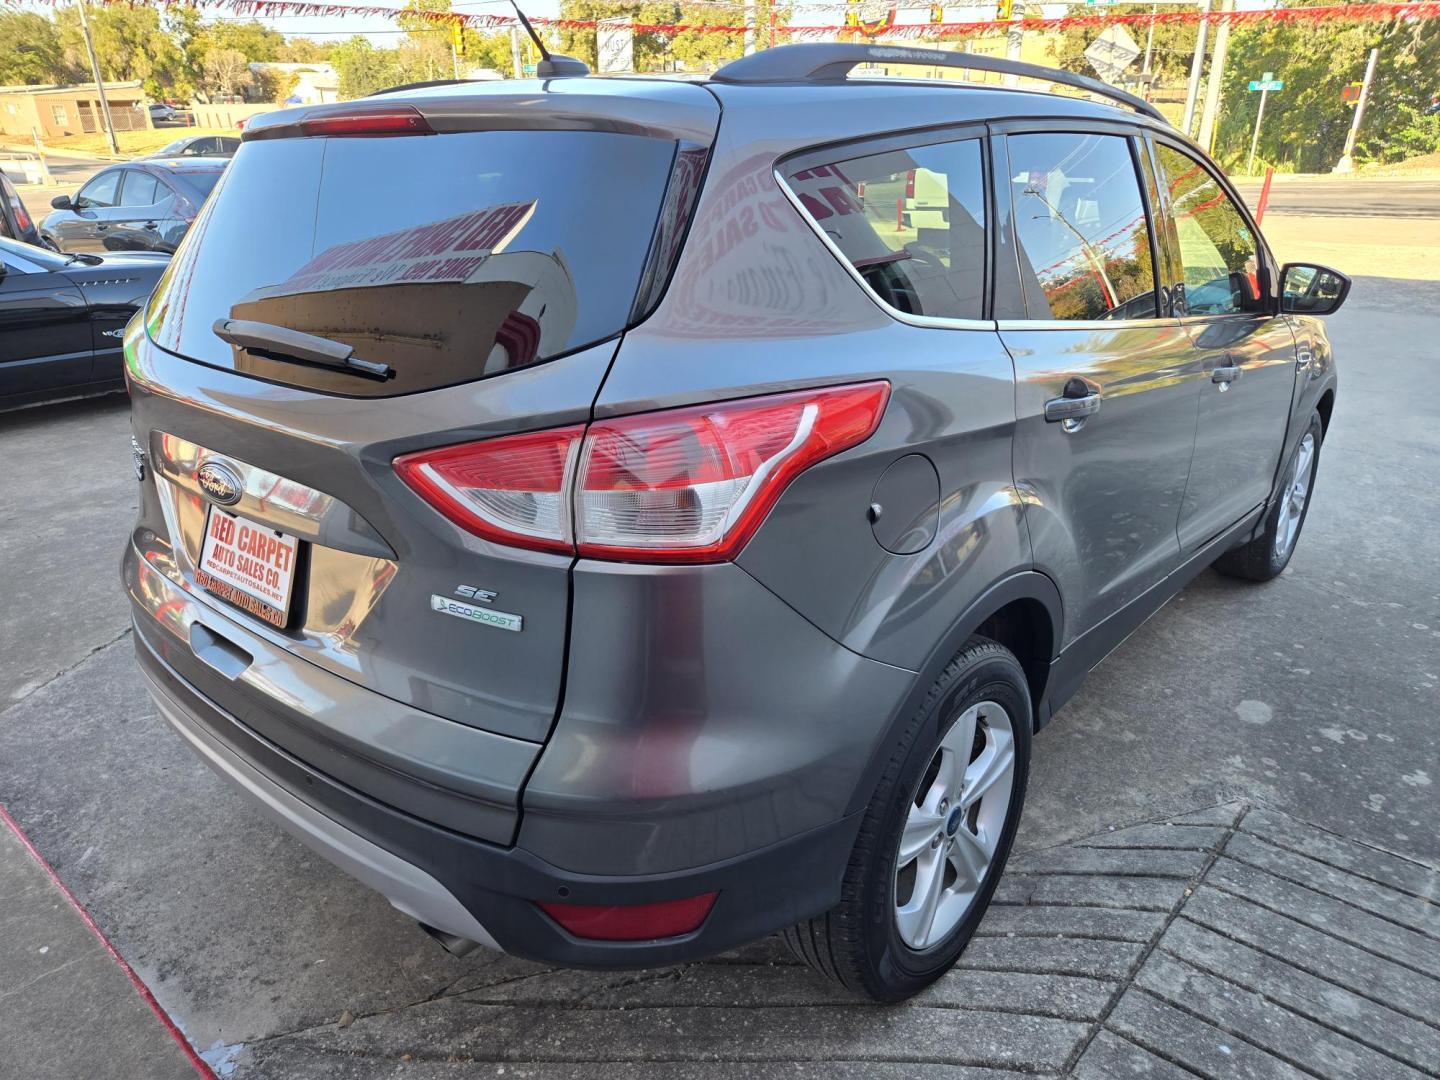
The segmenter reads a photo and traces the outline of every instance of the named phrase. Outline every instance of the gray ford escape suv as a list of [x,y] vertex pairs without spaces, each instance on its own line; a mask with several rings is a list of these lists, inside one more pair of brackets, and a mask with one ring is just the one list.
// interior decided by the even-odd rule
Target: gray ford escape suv
[[[339,105],[284,110],[257,120],[126,342],[142,509],[123,561],[140,662],[161,711],[200,755],[322,854],[375,888],[456,952],[478,943],[561,965],[638,967],[692,959],[780,929],[799,956],[853,990],[886,1000],[914,993],[953,964],[986,907],[1010,848],[1025,792],[1031,739],[1101,658],[1204,566],[1262,581],[1284,569],[1302,526],[1337,382],[1320,315],[1340,305],[1349,282],[1321,266],[1277,266],[1240,199],[1212,163],[1142,101],[1080,77],[954,53],[855,45],[781,47],[730,64],[706,82],[575,77],[410,89]],[[1106,102],[954,81],[847,80],[849,68],[874,62],[1008,71],[1092,91]]]

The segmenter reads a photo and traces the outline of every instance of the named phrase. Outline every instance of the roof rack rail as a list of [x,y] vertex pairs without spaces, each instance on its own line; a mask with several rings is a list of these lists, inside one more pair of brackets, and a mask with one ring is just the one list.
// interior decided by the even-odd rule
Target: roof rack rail
[[739,85],[843,80],[852,68],[864,64],[909,64],[974,70],[1039,79],[1080,89],[1109,99],[1168,125],[1168,121],[1155,106],[1139,97],[1105,83],[1080,74],[1002,58],[958,52],[876,44],[812,43],[787,45],[760,51],[725,64],[711,76],[711,81]]

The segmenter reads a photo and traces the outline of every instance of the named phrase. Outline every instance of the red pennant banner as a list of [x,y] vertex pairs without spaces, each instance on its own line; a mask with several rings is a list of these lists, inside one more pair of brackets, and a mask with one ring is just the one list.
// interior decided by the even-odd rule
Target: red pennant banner
[[[1052,30],[1082,27],[1210,22],[1241,26],[1263,24],[1304,24],[1328,22],[1427,21],[1440,18],[1440,0],[1413,2],[1384,2],[1313,7],[1203,13],[1198,10],[1112,14],[1103,13],[1023,19],[1025,30]],[[221,9],[238,15],[265,17],[280,15],[332,17],[349,16],[397,19],[401,16],[447,25],[459,24],[478,31],[506,29],[520,25],[514,16],[404,10],[390,6],[317,2],[313,0],[91,0],[106,6],[114,4],[194,7],[200,9]],[[907,40],[961,38],[1009,31],[1011,22],[992,20],[929,22],[911,25],[890,24],[871,36]],[[744,25],[635,23],[634,32],[673,35],[684,33],[745,34]],[[837,35],[858,33],[854,26],[840,25],[774,25],[771,33],[794,40],[831,39]],[[535,26],[571,30],[594,30],[598,21],[536,17],[530,20]],[[0,7],[18,7],[14,0],[0,0]],[[37,0],[58,7],[64,0]]]

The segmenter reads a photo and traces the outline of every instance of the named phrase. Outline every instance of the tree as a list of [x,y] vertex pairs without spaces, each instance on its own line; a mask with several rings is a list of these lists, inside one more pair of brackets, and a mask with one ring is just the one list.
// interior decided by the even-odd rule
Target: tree
[[283,105],[298,85],[300,80],[298,73],[291,71],[284,71],[271,67],[262,67],[259,71],[252,73],[257,95],[262,101]]
[[206,50],[213,48],[236,50],[249,62],[274,62],[280,58],[280,52],[286,45],[284,34],[266,27],[257,20],[253,19],[245,22],[232,22],[216,21],[205,27]]
[[398,49],[378,49],[362,36],[355,36],[332,50],[331,58],[339,77],[339,96],[343,99],[353,99],[409,81]]
[[213,94],[225,97],[238,95],[253,82],[246,57],[238,50],[222,48],[210,48],[205,54],[203,62],[204,82],[205,88]]
[[[1151,70],[1156,77],[1167,82],[1183,82],[1187,77],[1195,46],[1197,28],[1195,23],[1156,23],[1153,43]],[[1062,31],[1052,53],[1056,67],[1094,77],[1096,73],[1083,52],[1103,32],[1104,26],[1069,27]],[[1135,4],[1113,4],[1104,8],[1104,14],[1150,14],[1151,3]],[[1144,24],[1133,24],[1126,28],[1141,46],[1145,45],[1148,29]],[[1095,16],[1096,7],[1076,4],[1066,10],[1066,15]],[[1143,54],[1129,70],[1139,75],[1143,60]]]
[[67,83],[73,73],[66,61],[58,27],[51,19],[35,13],[15,11],[0,13],[0,85]]
[[322,44],[310,38],[302,37],[294,37],[289,39],[280,47],[276,59],[281,62],[300,63],[309,63],[328,62],[331,54],[331,45]]
[[[118,81],[142,80],[147,93],[156,98],[165,96],[177,73],[184,71],[186,59],[171,36],[162,27],[158,9],[146,6],[111,5],[89,7],[89,18],[93,41],[103,78]],[[75,71],[89,72],[89,63],[77,10],[72,6],[57,11],[55,19],[67,65]]]
[[1263,24],[1239,27],[1232,33],[1216,145],[1217,156],[1224,164],[1244,164],[1261,95],[1248,92],[1248,82],[1269,71],[1284,82],[1284,90],[1269,94],[1257,154],[1260,162],[1304,172],[1329,171],[1340,157],[1354,111],[1341,99],[1344,86],[1362,80],[1370,48],[1380,48],[1374,87],[1356,150],[1356,160],[1385,162],[1440,149],[1440,118],[1424,115],[1431,94],[1440,88],[1440,30],[1433,22],[1326,22],[1302,24]]
[[[562,0],[560,10],[561,19],[594,21],[627,17],[640,26],[687,24],[740,25],[743,21],[744,6],[686,5],[660,0],[627,3],[616,0]],[[743,43],[739,35],[694,31],[678,34],[654,30],[637,32],[634,37],[633,62],[636,71],[668,70],[677,59],[688,66],[709,67],[741,55]],[[575,56],[594,67],[597,62],[596,30],[560,28],[553,32],[559,51]],[[770,4],[758,4],[757,32],[763,40],[768,25]]]

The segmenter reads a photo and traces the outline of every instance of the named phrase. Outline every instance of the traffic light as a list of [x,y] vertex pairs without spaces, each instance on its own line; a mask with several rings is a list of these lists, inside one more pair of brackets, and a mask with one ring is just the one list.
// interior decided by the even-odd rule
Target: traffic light
[[999,0],[996,17],[996,21],[1010,21],[1012,18],[1013,6],[1013,0]]
[[464,24],[458,21],[452,22],[452,44],[455,50],[457,56],[463,57],[465,54],[465,45]]

